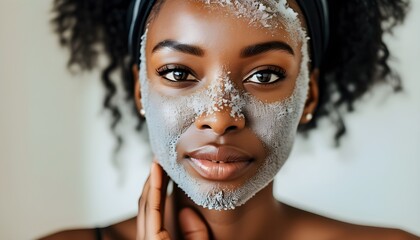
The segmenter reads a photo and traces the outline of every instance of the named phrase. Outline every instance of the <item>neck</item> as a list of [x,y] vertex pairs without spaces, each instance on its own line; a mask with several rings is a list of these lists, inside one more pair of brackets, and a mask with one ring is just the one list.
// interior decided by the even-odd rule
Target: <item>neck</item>
[[183,208],[188,207],[194,209],[206,222],[213,239],[221,240],[228,239],[269,239],[277,234],[276,232],[282,224],[282,208],[272,194],[273,182],[260,191],[245,204],[232,210],[225,210],[219,211],[206,209],[197,205],[189,199],[181,189],[174,187],[174,191],[169,200],[175,205],[171,204],[176,213]]

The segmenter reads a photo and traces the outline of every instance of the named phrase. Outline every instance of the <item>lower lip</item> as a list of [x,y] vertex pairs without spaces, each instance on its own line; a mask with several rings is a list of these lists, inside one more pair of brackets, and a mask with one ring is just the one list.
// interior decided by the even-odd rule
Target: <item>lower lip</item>
[[251,161],[243,161],[237,162],[221,163],[223,162],[218,163],[207,160],[196,159],[194,158],[189,158],[191,164],[194,169],[203,177],[209,180],[218,181],[226,181],[235,179],[244,174],[250,165]]

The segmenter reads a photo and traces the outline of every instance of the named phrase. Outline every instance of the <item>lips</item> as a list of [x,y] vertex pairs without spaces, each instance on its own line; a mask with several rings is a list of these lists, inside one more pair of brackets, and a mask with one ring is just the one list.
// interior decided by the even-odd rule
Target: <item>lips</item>
[[207,145],[186,154],[189,163],[203,178],[214,181],[226,181],[233,180],[243,175],[247,170],[253,161],[252,156],[244,151],[235,147],[229,146],[219,146]]

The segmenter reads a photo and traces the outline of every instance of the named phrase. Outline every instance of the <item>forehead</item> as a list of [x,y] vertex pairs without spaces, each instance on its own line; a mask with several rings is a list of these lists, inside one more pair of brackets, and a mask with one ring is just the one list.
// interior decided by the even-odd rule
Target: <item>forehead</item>
[[[276,39],[280,39],[288,43],[294,47],[298,47],[298,43],[295,29],[289,27],[290,18],[285,17],[286,13],[277,10],[273,0],[269,1],[241,0],[166,0],[159,8],[149,25],[148,41],[152,42],[167,39],[186,40],[204,44],[209,47],[213,44],[220,46],[221,39],[225,39],[227,46],[230,41],[226,41],[226,39],[233,40],[235,45],[244,45],[258,41],[266,41]],[[294,13],[299,11],[295,2],[289,2],[290,6],[293,10],[289,9]]]

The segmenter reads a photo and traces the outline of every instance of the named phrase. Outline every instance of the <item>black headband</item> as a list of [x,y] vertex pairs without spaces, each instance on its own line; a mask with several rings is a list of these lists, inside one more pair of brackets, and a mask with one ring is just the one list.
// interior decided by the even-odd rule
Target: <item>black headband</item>
[[311,55],[312,63],[312,67],[320,67],[328,45],[329,37],[329,16],[328,5],[326,0],[296,0],[304,15],[307,23],[307,27],[309,32],[312,56]]
[[[310,39],[312,58],[312,67],[320,67],[328,45],[329,33],[329,17],[327,0],[296,0],[304,15],[307,23]],[[134,60],[138,63],[140,55],[140,40],[146,29],[147,19],[156,1],[157,0],[133,0],[130,6],[129,13],[129,33],[128,42],[129,50]]]

